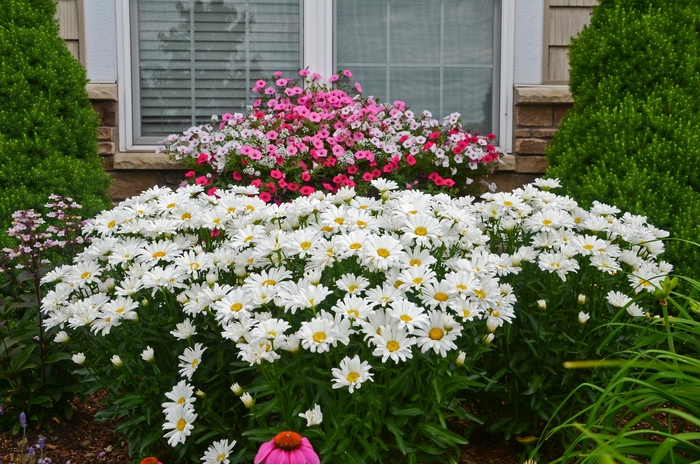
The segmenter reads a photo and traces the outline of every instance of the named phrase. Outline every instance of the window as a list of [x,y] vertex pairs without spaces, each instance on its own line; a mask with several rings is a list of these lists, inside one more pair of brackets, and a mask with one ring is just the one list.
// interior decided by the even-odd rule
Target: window
[[[131,97],[122,102],[123,146],[133,149],[148,149],[169,134],[180,132],[192,125],[206,123],[212,115],[242,109],[251,102],[250,89],[258,78],[279,70],[294,76],[299,68],[307,67],[328,77],[335,69],[351,69],[363,87],[365,95],[374,95],[382,101],[403,100],[417,112],[428,109],[437,119],[456,111],[461,113],[464,127],[475,132],[503,132],[507,87],[501,79],[501,24],[505,19],[500,0],[130,0],[121,6],[121,21],[130,33],[122,37],[120,84]],[[514,9],[509,0],[507,12]]]

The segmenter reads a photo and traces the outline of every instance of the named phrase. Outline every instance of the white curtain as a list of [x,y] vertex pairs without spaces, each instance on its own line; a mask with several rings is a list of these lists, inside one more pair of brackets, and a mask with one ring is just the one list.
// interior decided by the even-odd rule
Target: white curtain
[[350,69],[361,84],[366,95],[373,95],[384,101],[404,100],[416,114],[428,109],[437,119],[456,111],[461,113],[464,127],[473,132],[487,133],[494,130],[493,99],[495,50],[495,0],[335,0],[335,57],[337,69]]
[[135,121],[135,133],[145,142],[156,141],[171,133],[180,132],[193,125],[208,122],[213,114],[242,110],[252,102],[253,96],[250,91],[256,80],[282,70],[288,77],[298,77],[296,71],[301,67],[301,0],[137,0],[135,10],[136,16],[132,23],[137,34],[133,56],[138,74],[134,79],[138,84],[134,107],[139,111]]

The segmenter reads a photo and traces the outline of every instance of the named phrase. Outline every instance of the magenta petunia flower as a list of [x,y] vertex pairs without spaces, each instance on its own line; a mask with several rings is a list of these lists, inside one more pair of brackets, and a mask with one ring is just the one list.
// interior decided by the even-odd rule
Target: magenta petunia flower
[[285,464],[289,463],[300,464],[320,464],[320,460],[308,439],[295,432],[289,431],[285,431],[278,434],[271,440],[261,445],[254,460],[254,464]]

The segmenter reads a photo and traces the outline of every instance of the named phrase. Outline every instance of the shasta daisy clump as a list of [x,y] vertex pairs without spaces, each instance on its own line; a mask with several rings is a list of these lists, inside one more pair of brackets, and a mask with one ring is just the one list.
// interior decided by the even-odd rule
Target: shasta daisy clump
[[[583,299],[577,286],[571,297],[575,309],[570,322],[578,331],[593,329],[605,313],[640,316],[652,311],[646,299],[671,267],[655,258],[664,247],[654,240],[665,235],[639,218],[599,204],[590,211],[581,210],[573,200],[550,193],[551,184],[529,185],[512,193],[487,194],[482,201],[397,189],[396,182],[373,181],[379,198],[361,197],[352,187],[342,187],[332,194],[315,193],[283,204],[265,204],[254,185],[206,193],[198,184],[177,189],[153,188],[97,216],[86,227],[91,243],[72,265],[62,267],[43,280],[53,288],[42,302],[45,326],[65,329],[63,340],[75,352],[74,359],[95,378],[108,379],[114,389],[113,412],[137,414],[143,406],[176,455],[228,459],[232,450],[252,461],[260,444],[283,430],[300,430],[324,459],[333,460],[338,448],[374,450],[379,461],[390,448],[400,453],[421,452],[421,447],[445,449],[465,441],[440,424],[444,417],[465,418],[465,394],[479,385],[474,376],[467,375],[476,363],[489,357],[503,330],[518,321],[519,310],[537,304],[518,295],[521,273],[532,272],[563,296],[575,275],[607,280],[604,288],[589,285]],[[414,436],[411,450],[378,440],[387,433]],[[116,394],[128,390],[132,404]],[[373,434],[365,436],[363,430],[367,421]],[[552,301],[554,293],[538,297]],[[116,355],[119,366],[108,361]]]

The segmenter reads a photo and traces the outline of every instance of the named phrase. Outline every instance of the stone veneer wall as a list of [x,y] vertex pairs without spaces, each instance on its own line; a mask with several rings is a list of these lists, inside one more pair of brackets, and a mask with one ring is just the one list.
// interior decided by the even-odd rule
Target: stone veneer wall
[[98,128],[98,152],[103,159],[105,168],[110,174],[113,180],[111,191],[112,198],[115,203],[138,194],[147,189],[156,185],[176,188],[184,179],[184,169],[177,164],[172,162],[166,156],[147,153],[119,152],[118,113],[118,99],[117,84],[87,84],[87,90],[90,101],[100,120],[100,124]]
[[[545,152],[563,117],[573,104],[573,99],[567,86],[514,87],[514,153],[503,158],[504,163],[488,180],[496,183],[499,191],[509,191],[530,182],[544,174],[547,166]],[[90,100],[101,121],[98,131],[98,152],[103,157],[105,168],[114,180],[111,191],[113,200],[117,202],[138,194],[154,185],[177,187],[184,178],[184,168],[169,160],[167,156],[150,152],[119,152],[117,84],[88,84],[87,89]]]

